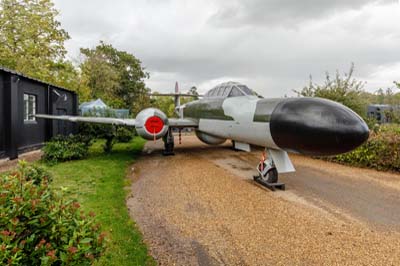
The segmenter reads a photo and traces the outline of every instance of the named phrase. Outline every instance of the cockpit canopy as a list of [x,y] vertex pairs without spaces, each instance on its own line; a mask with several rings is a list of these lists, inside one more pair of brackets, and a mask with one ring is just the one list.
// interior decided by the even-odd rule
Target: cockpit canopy
[[209,91],[205,94],[205,97],[233,97],[249,95],[256,96],[258,95],[252,90],[250,89],[245,85],[237,82],[235,82],[229,81],[231,82],[226,82],[218,85]]

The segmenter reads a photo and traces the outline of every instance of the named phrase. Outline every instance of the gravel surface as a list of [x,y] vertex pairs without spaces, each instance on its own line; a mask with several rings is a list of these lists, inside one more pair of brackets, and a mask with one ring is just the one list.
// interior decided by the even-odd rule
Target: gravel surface
[[127,202],[131,215],[143,233],[151,253],[161,265],[400,265],[400,175],[344,166],[299,156],[290,156],[298,172],[279,176],[286,185],[287,191],[272,192],[252,182],[255,167],[260,157],[260,151],[248,153],[232,151],[228,144],[217,147],[203,145],[193,136],[184,136],[182,145],[176,144],[176,156],[164,157],[160,155],[163,142],[147,142],[142,158],[132,166],[132,192]]

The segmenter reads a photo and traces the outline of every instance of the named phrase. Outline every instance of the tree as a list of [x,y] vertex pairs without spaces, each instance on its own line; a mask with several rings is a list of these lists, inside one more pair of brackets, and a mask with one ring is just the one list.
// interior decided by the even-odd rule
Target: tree
[[71,85],[75,80],[76,71],[72,64],[65,60],[66,50],[63,43],[69,38],[68,32],[61,28],[60,22],[56,20],[56,16],[59,14],[51,0],[0,0],[0,65],[10,68],[23,73],[29,76],[62,86],[67,85]]
[[376,93],[376,100],[375,100],[376,102],[375,103],[379,104],[383,104],[385,100],[385,94],[383,89],[381,88],[377,90]]
[[111,45],[102,41],[93,49],[81,48],[81,53],[86,57],[80,66],[85,84],[90,88],[90,98],[101,98],[114,107],[119,108],[127,108],[131,110],[132,114],[135,114],[145,107],[149,106],[150,102],[149,93],[149,89],[145,87],[144,79],[149,78],[149,75],[141,65],[141,61],[131,54],[124,51],[119,51]]
[[[394,99],[396,103],[396,104],[400,106],[400,92],[398,92],[394,94]],[[395,81],[394,82],[395,86],[396,84],[397,89],[400,89],[400,83]]]
[[361,116],[366,118],[366,110],[367,102],[362,98],[364,82],[358,81],[353,77],[354,68],[354,64],[351,65],[349,72],[344,74],[343,78],[337,70],[334,80],[332,80],[328,72],[326,74],[326,79],[324,84],[320,85],[313,83],[311,75],[309,84],[300,91],[295,91],[299,96],[318,97],[329,99],[339,102],[346,106],[350,108]]
[[188,92],[188,94],[190,94],[196,96],[191,99],[192,100],[197,100],[198,98],[199,93],[197,92],[197,88],[196,86],[192,86]]
[[167,116],[168,117],[176,117],[175,110],[175,105],[173,97],[163,96],[156,96],[152,98],[151,103],[152,106],[159,109],[164,112]]

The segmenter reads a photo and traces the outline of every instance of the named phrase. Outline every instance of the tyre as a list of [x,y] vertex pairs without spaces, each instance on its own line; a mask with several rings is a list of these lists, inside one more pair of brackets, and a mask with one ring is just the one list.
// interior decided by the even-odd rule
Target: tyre
[[266,176],[261,176],[261,178],[264,182],[271,183],[277,183],[278,179],[278,173],[276,169],[277,168],[272,168],[270,169],[269,169],[265,175]]

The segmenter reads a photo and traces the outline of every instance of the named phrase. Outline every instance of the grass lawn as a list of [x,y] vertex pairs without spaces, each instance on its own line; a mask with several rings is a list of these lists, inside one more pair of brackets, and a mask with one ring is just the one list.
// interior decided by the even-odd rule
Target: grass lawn
[[57,189],[62,187],[67,188],[65,196],[75,198],[81,203],[82,208],[87,212],[92,211],[96,213],[96,219],[101,223],[103,231],[107,232],[108,243],[106,252],[95,265],[155,265],[154,261],[148,254],[146,246],[142,241],[142,236],[129,216],[125,201],[128,192],[126,188],[130,183],[126,176],[128,168],[134,161],[137,157],[142,149],[145,142],[142,138],[136,138],[129,143],[119,144],[114,145],[112,153],[108,154],[104,154],[102,147],[104,142],[98,141],[90,148],[90,152],[88,158],[83,160],[60,163],[54,166],[45,166],[53,174],[54,178],[52,186]]

